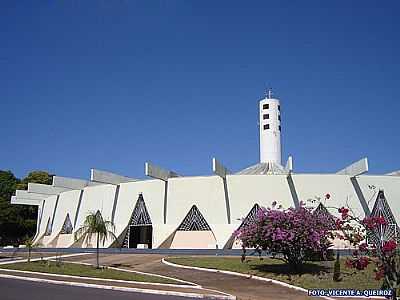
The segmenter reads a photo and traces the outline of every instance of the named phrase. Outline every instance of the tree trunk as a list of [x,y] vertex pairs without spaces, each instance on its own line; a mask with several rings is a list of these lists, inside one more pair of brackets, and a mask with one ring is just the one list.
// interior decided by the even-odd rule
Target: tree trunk
[[29,246],[28,251],[28,263],[30,263],[31,257],[31,249]]
[[97,268],[100,268],[99,263],[99,233],[97,233],[97,243],[96,256],[96,260]]

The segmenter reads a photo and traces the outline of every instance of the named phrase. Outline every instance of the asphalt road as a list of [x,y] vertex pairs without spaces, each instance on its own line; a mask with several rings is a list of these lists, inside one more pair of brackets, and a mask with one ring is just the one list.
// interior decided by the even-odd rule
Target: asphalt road
[[0,300],[19,300],[23,299],[36,300],[50,300],[54,299],[61,300],[111,300],[175,300],[193,300],[196,298],[190,298],[173,296],[169,296],[146,294],[127,292],[115,291],[93,288],[75,287],[63,285],[58,285],[20,280],[0,278]]

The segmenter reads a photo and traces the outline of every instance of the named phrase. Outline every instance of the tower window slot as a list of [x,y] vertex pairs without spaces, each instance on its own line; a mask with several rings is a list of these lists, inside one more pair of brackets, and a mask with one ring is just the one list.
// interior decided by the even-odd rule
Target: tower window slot
[[264,104],[263,107],[264,110],[269,109],[269,104]]
[[269,119],[269,114],[264,114],[263,117],[264,120]]
[[270,128],[269,124],[265,124],[263,127],[265,131],[266,130]]

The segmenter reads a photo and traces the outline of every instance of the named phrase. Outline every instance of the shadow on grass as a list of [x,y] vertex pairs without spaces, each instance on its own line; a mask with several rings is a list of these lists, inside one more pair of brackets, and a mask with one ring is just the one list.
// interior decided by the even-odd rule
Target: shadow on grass
[[321,273],[328,273],[331,271],[331,267],[326,265],[320,265],[313,263],[305,263],[300,270],[295,270],[289,265],[284,263],[280,264],[271,264],[265,263],[267,264],[249,265],[252,270],[264,273],[272,273],[276,275],[301,275],[306,274],[317,275]]
[[132,267],[132,265],[128,264],[119,263],[116,263],[108,265],[111,267],[118,267],[116,268],[121,267]]

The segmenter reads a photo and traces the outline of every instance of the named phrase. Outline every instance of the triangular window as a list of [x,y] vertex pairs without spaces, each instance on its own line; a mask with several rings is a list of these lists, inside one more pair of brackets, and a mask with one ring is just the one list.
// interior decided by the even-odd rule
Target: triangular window
[[207,222],[199,210],[194,204],[180,225],[177,230],[180,231],[211,231],[211,229]]
[[140,194],[132,214],[131,217],[129,224],[131,226],[150,225],[152,224],[151,219],[147,210],[142,194]]
[[393,240],[400,241],[400,236],[399,227],[389,206],[386,199],[383,191],[380,191],[375,202],[373,209],[370,216],[373,217],[383,217],[387,223],[385,225],[381,225],[377,227],[372,230],[367,230],[367,238],[370,242],[375,244],[379,249],[384,241]]
[[[242,228],[247,226],[255,222],[257,217],[258,212],[262,209],[261,208],[258,204],[255,204],[246,216],[245,218],[241,219],[243,221],[237,229],[238,230],[242,229]],[[224,248],[228,249],[232,248],[233,245],[237,243],[238,243],[239,246],[239,241],[236,239],[235,234],[232,234],[232,235],[226,244]]]
[[68,213],[66,217],[60,233],[61,234],[72,234],[73,228],[69,215]]
[[327,217],[329,223],[330,222],[331,224],[335,224],[335,219],[331,213],[328,210],[322,203],[319,203],[319,204],[315,209],[313,212],[313,214],[319,214]]
[[255,222],[257,215],[257,214],[261,209],[259,205],[257,204],[256,203],[247,215],[243,220],[241,224],[238,229],[240,229],[246,226]]

